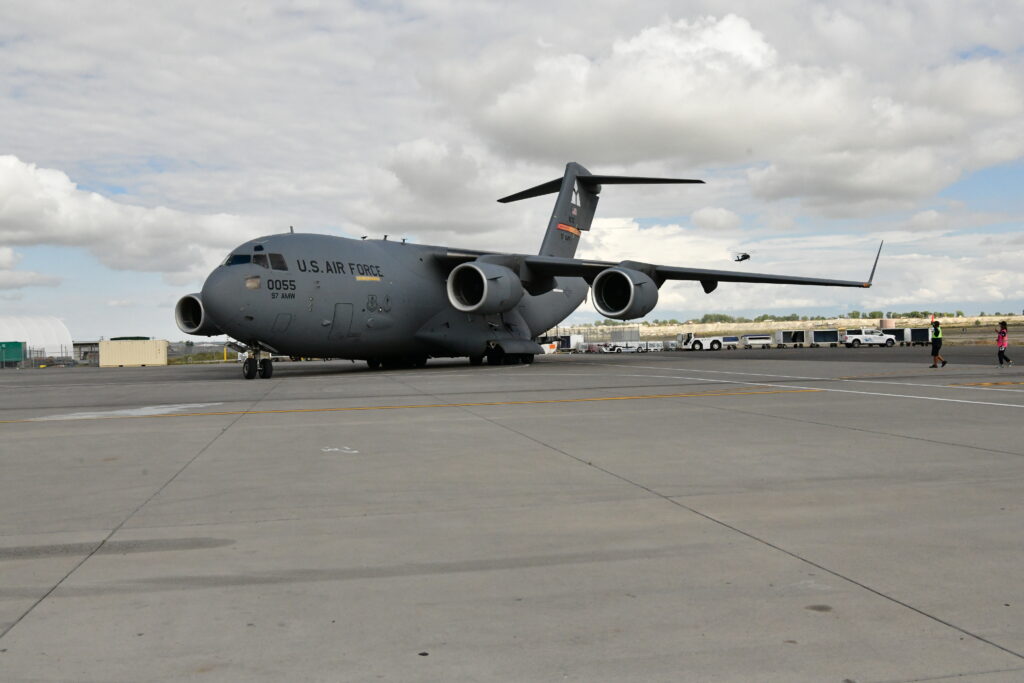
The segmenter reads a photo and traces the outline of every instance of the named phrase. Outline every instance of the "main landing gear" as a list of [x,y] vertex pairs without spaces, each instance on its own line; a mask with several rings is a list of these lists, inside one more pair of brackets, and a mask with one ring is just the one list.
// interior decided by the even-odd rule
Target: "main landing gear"
[[268,379],[273,375],[273,363],[271,358],[266,358],[258,359],[253,356],[249,356],[244,360],[242,368],[243,377],[246,379],[254,379],[257,375],[261,378]]

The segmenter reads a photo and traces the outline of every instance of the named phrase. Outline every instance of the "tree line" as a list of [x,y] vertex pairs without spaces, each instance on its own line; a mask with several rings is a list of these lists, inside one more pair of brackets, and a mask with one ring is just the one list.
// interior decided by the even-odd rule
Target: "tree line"
[[[682,321],[674,318],[668,319],[656,319],[644,321],[623,321],[608,319],[592,323],[581,323],[577,327],[639,325],[671,325],[725,323],[738,323],[820,321],[836,318],[857,319],[880,319],[884,317],[893,319],[928,318],[933,315],[938,318],[957,318],[966,317],[963,310],[947,311],[914,310],[901,312],[895,311],[884,312],[879,310],[865,312],[853,310],[847,313],[829,317],[818,315],[801,315],[793,313],[787,315],[773,314],[764,314],[751,318],[720,313],[706,313],[701,318]],[[996,316],[1005,315],[1009,316],[1015,314],[995,312],[990,314],[981,311],[980,316],[992,315]]]

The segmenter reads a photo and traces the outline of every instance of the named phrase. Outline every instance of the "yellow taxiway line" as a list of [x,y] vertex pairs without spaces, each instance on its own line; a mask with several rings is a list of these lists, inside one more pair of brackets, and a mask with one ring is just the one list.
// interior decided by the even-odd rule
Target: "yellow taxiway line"
[[592,402],[638,400],[650,400],[676,398],[693,398],[805,393],[819,392],[819,389],[781,389],[779,390],[723,392],[680,393],[625,396],[554,399],[538,399],[534,400],[452,403],[340,407],[324,408],[222,411],[179,413],[166,413],[146,415],[101,415],[86,417],[72,417],[48,416],[44,418],[32,418],[12,420],[0,420],[0,424],[38,422],[106,420],[221,416],[345,412],[385,410],[403,410],[433,408],[458,408]]

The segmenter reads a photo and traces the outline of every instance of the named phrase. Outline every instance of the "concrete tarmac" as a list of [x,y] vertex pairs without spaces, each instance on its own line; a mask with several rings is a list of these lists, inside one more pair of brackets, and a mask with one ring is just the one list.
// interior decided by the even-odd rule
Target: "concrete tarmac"
[[1024,682],[1024,370],[996,368],[994,348],[950,346],[948,367],[932,371],[926,349],[803,349],[540,357],[532,366],[470,367],[462,361],[435,361],[421,370],[374,371],[346,362],[279,363],[273,379],[245,381],[233,366],[0,371],[0,681],[832,681],[840,683],[953,680],[986,683]]

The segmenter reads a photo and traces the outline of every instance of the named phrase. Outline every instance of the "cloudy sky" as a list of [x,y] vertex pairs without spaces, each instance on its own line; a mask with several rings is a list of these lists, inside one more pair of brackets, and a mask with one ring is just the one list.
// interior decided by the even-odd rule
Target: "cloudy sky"
[[[594,172],[703,178],[704,186],[608,187],[603,194],[598,220],[581,247],[581,256],[729,269],[734,251],[750,252],[749,270],[852,279],[865,278],[879,240],[887,241],[874,288],[864,291],[726,284],[707,296],[696,283],[667,283],[651,318],[690,317],[709,312],[834,314],[848,310],[1020,310],[1024,305],[1024,3],[999,1],[853,2],[776,1],[496,2],[77,2],[0,0],[0,315],[58,315],[77,339],[139,334],[181,340],[172,318],[176,299],[200,288],[205,275],[233,246],[252,237],[286,230],[392,237],[471,248],[536,252],[550,211],[551,196],[501,206],[494,199],[561,175],[566,161],[578,161]],[[597,318],[587,305],[573,319]]]

